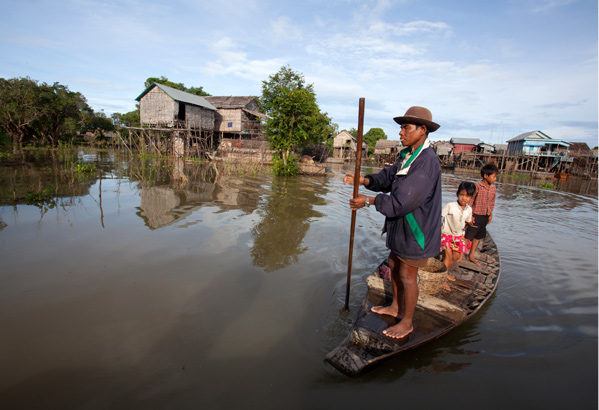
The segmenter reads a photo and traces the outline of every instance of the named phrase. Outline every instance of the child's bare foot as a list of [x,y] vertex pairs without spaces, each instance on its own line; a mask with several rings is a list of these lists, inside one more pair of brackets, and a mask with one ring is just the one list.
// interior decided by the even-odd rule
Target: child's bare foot
[[413,332],[413,327],[411,323],[406,323],[402,320],[401,322],[394,326],[390,327],[382,332],[384,335],[395,339],[401,339],[407,336]]
[[451,281],[456,281],[456,278],[449,275],[447,275],[447,279]]
[[384,315],[393,316],[391,317],[399,318],[403,317],[403,314],[401,314],[396,310],[391,307],[393,306],[372,306],[371,311],[377,314]]
[[471,262],[477,265],[481,265],[480,264],[474,257],[475,256],[470,256],[469,255],[468,260]]

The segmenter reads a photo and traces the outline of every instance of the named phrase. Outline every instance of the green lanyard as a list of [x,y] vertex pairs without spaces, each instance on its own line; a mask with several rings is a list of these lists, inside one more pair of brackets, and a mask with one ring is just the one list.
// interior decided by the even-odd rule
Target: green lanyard
[[[425,236],[418,224],[412,212],[406,215],[406,219],[414,235],[417,242],[424,251],[425,245]],[[409,166],[418,155],[422,149],[424,142],[417,149],[404,164],[403,162],[400,170],[405,168]],[[409,146],[407,149],[400,151],[400,157],[405,158],[410,150]]]
[[[402,165],[400,169],[403,169],[409,166],[418,155],[422,149],[424,145],[424,143],[422,143],[404,164],[403,162]],[[402,159],[405,158],[410,151],[410,147],[408,147],[399,152]]]

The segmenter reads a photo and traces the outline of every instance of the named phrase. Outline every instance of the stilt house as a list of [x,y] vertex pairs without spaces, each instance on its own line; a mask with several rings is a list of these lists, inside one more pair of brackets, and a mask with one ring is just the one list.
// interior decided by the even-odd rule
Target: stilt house
[[400,146],[400,142],[396,140],[377,140],[374,150],[374,155],[395,155],[399,152]]
[[478,139],[472,138],[453,138],[449,141],[454,145],[453,152],[454,155],[463,152],[471,152],[475,150],[476,146],[482,142]]
[[548,154],[560,151],[564,151],[572,144],[562,140],[557,140],[553,139],[546,134],[539,130],[534,131],[521,134],[507,141],[508,143],[508,155],[515,155],[521,154],[528,155],[548,155]]
[[[357,140],[347,131],[344,130],[334,137],[333,145],[334,149],[333,156],[334,158],[343,159],[355,159],[356,155]],[[363,142],[362,145],[362,158],[366,158],[368,153],[368,145]]]
[[240,138],[244,137],[251,138],[255,138],[262,135],[261,128],[261,121],[266,119],[265,115],[259,111],[258,103],[256,97],[252,96],[205,96],[206,101],[217,109],[215,117],[215,132],[220,133],[220,138]]
[[215,122],[216,108],[202,97],[179,90],[157,83],[153,83],[144,90],[136,99],[140,105],[140,120],[142,125],[165,127],[171,128],[175,127],[206,131],[210,131],[214,130]]

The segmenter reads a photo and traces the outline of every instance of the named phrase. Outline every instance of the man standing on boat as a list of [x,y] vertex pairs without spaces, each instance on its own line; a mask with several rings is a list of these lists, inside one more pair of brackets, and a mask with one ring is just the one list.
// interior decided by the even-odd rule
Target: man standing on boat
[[[424,107],[410,107],[403,116],[395,117],[394,121],[401,125],[400,140],[404,148],[395,164],[382,170],[378,173],[360,177],[360,184],[375,192],[383,192],[374,197],[360,195],[349,200],[351,211],[367,206],[374,205],[377,211],[385,215],[385,223],[383,231],[387,233],[386,245],[391,252],[388,259],[392,274],[391,277],[394,295],[392,304],[388,306],[378,306],[371,308],[374,313],[396,317],[401,321],[383,332],[388,337],[399,339],[406,337],[413,331],[413,318],[418,298],[417,275],[418,268],[425,267],[429,258],[439,255],[441,242],[441,214],[442,206],[441,171],[438,158],[428,139],[428,134],[437,130],[440,126],[432,121],[432,113]],[[344,184],[353,184],[355,174],[347,173],[344,179]]]

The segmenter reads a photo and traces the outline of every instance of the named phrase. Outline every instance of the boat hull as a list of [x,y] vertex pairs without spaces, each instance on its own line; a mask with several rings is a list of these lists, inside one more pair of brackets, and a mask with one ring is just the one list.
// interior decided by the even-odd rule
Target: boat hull
[[397,318],[371,313],[371,307],[389,304],[392,299],[391,282],[381,278],[380,270],[385,260],[366,278],[368,291],[348,336],[344,343],[326,355],[325,360],[342,373],[353,376],[371,369],[377,365],[398,355],[407,350],[415,348],[444,335],[463,323],[479,311],[496,290],[500,275],[500,260],[496,245],[488,233],[480,253],[476,255],[481,264],[477,265],[465,260],[456,264],[449,273],[456,278],[455,282],[447,281],[450,290],[443,290],[434,296],[420,292],[413,320],[414,330],[409,336],[398,340],[383,335],[383,330],[399,322]]

